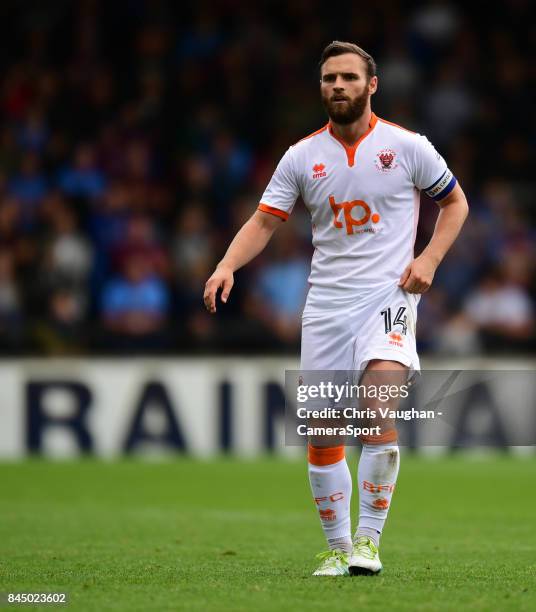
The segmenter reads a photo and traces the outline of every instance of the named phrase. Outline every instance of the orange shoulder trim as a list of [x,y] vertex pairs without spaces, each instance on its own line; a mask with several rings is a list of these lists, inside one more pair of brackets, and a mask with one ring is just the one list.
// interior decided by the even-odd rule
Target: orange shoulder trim
[[257,209],[263,212],[271,214],[279,217],[285,221],[289,218],[289,214],[284,211],[281,210],[262,203],[260,203]]
[[313,137],[323,132],[327,129],[329,124],[326,124],[325,126],[309,135],[299,140],[296,144],[305,140]]
[[403,130],[413,134],[416,134],[416,132],[414,132],[397,124],[386,120],[381,118],[377,118],[382,122],[388,124]]

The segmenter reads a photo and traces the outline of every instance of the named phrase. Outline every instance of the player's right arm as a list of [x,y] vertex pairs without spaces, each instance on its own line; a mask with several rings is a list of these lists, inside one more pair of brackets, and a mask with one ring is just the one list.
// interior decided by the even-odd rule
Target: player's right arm
[[211,313],[216,313],[216,297],[218,290],[222,288],[221,297],[222,302],[226,303],[234,282],[234,272],[256,257],[266,246],[278,226],[283,222],[282,218],[273,214],[257,210],[238,232],[231,243],[224,257],[217,266],[214,272],[205,284],[204,301],[207,310]]
[[298,178],[295,169],[293,147],[290,147],[281,159],[263,195],[258,209],[239,231],[231,243],[225,255],[205,285],[204,302],[207,309],[210,313],[216,313],[216,298],[218,290],[222,289],[221,297],[222,303],[226,302],[234,282],[234,272],[257,256],[266,246],[277,227],[289,217],[300,191]]

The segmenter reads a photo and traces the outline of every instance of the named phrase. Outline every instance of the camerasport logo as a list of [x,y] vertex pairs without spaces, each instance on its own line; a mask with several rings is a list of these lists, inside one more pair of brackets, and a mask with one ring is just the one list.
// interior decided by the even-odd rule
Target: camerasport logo
[[397,168],[398,164],[396,160],[397,155],[395,151],[387,148],[388,149],[383,149],[376,154],[375,164],[378,170],[382,172],[389,172]]

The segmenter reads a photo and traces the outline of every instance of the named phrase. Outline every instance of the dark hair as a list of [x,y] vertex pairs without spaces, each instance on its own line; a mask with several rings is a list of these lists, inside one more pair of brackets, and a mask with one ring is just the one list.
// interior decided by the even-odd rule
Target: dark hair
[[322,53],[319,65],[320,72],[323,65],[328,58],[348,53],[350,53],[358,55],[365,60],[367,67],[367,75],[369,79],[376,75],[376,64],[372,56],[354,43],[337,41],[334,41],[326,46]]

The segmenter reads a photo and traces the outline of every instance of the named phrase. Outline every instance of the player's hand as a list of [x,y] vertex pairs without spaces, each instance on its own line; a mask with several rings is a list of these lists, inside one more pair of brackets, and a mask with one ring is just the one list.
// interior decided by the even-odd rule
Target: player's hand
[[437,266],[429,257],[421,255],[415,259],[407,266],[402,275],[398,284],[403,290],[409,293],[421,294],[427,291],[431,285]]
[[226,303],[230,292],[234,283],[234,278],[233,271],[229,268],[225,266],[218,266],[215,271],[205,284],[205,289],[203,297],[206,309],[212,314],[216,312],[216,296],[219,289],[222,288],[221,297],[222,303]]

